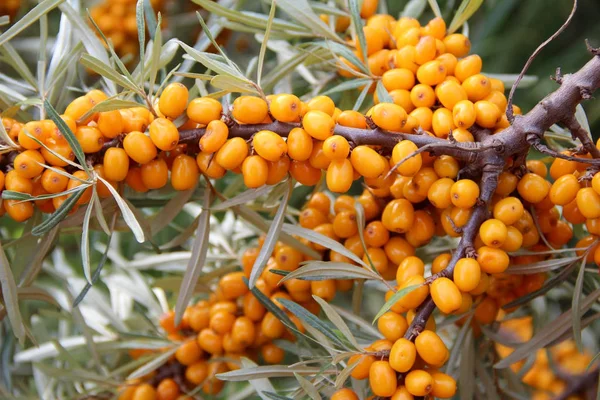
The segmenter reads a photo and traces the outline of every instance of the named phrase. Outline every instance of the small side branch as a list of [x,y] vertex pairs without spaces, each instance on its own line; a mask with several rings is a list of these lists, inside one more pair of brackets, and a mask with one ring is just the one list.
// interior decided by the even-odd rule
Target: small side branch
[[591,154],[593,158],[600,158],[600,151],[595,145],[589,134],[581,125],[577,120],[574,115],[569,115],[563,122],[571,134],[574,139],[578,139],[581,143],[583,148],[587,153]]

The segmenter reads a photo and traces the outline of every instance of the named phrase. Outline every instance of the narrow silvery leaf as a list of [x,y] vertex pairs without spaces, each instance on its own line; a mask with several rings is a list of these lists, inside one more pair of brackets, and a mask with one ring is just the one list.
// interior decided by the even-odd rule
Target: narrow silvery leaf
[[400,290],[399,290],[391,296],[389,300],[387,301],[374,318],[374,323],[378,319],[390,309],[398,300],[411,292],[421,286],[419,285],[412,285]]
[[294,375],[297,380],[302,388],[306,393],[312,400],[320,400],[322,399],[318,391],[314,385],[308,380],[300,375],[296,373]]
[[320,305],[325,314],[329,319],[336,327],[345,337],[357,350],[361,348],[355,338],[351,331],[347,325],[340,316],[330,304],[321,298],[313,294],[313,297]]
[[65,1],[66,0],[47,0],[41,2],[35,7],[29,11],[26,15],[21,18],[5,32],[0,35],[0,47],[38,20]]
[[97,178],[104,183],[111,193],[118,205],[122,215],[125,222],[129,227],[133,233],[136,239],[139,243],[143,243],[145,240],[145,236],[139,221],[136,218],[134,214],[131,209],[113,186],[108,182],[104,179],[98,176]]
[[19,304],[17,288],[11,268],[1,243],[0,244],[0,286],[2,290],[3,302],[4,303],[14,336],[23,344],[25,340],[26,333],[19,307]]
[[175,346],[174,347],[161,353],[150,361],[134,371],[126,378],[129,380],[139,378],[148,374],[154,371],[167,362],[174,355],[178,348],[179,347]]

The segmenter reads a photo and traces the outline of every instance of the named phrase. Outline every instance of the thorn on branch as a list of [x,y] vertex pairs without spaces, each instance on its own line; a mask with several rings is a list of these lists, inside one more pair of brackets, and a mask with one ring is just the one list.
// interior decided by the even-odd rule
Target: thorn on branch
[[592,94],[590,90],[587,88],[580,88],[580,94],[583,100],[588,100],[592,98]]
[[586,39],[585,41],[587,49],[592,55],[596,56],[600,55],[600,47],[593,47],[590,42],[589,39]]
[[559,68],[558,66],[555,73],[555,75],[550,77],[551,79],[555,81],[560,85],[561,85],[563,81],[563,77],[560,66]]

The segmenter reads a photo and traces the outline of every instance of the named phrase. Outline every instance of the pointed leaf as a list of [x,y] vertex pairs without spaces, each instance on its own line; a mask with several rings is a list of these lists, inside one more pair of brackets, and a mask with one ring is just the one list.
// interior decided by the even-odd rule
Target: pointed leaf
[[5,310],[6,309],[13,333],[22,345],[25,340],[26,333],[19,307],[19,302],[17,288],[11,268],[1,243],[0,244],[0,287],[2,290],[2,299]]
[[319,303],[323,311],[329,319],[344,336],[357,350],[361,349],[356,339],[347,325],[340,316],[331,305],[321,298],[315,295],[311,296]]
[[139,243],[143,243],[145,239],[144,233],[139,221],[136,218],[133,212],[124,199],[123,199],[112,185],[104,179],[99,176],[97,178],[104,183],[111,193],[117,204],[120,210],[124,220],[133,233],[136,239]]
[[421,286],[419,285],[412,285],[400,290],[399,290],[391,296],[389,300],[387,301],[374,318],[373,323],[376,321],[392,307],[398,300],[411,292]]

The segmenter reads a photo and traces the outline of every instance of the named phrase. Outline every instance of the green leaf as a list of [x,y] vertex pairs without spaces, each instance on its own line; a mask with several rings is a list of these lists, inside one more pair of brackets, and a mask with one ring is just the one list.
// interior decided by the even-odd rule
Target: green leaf
[[408,17],[417,19],[421,17],[426,7],[426,0],[410,0],[403,9],[401,16],[404,17]]
[[527,275],[542,272],[546,272],[558,269],[577,261],[582,257],[576,256],[571,257],[567,257],[547,260],[533,263],[525,265],[513,265],[508,268],[506,272],[512,274],[523,274]]
[[442,15],[440,8],[437,2],[437,0],[428,0],[428,2],[434,14],[437,18],[443,18]]
[[2,290],[2,301],[10,322],[13,334],[19,341],[23,345],[25,341],[26,333],[19,307],[18,293],[12,270],[7,257],[0,241],[0,287]]
[[304,323],[315,329],[325,336],[334,343],[341,348],[346,348],[346,347],[335,333],[320,319],[303,307],[292,301],[283,298],[279,298],[278,301],[288,309],[293,314],[297,317]]
[[94,57],[88,54],[83,54],[80,60],[81,64],[86,67],[124,88],[128,89],[137,94],[143,96],[143,91],[133,82],[126,77],[119,73],[109,65]]
[[293,186],[291,178],[288,182],[288,187],[282,198],[280,205],[275,215],[268,232],[267,233],[265,241],[262,246],[255,262],[252,268],[249,280],[249,288],[253,288],[256,282],[260,276],[268,260],[271,256],[276,243],[279,239],[279,232],[281,231],[287,207],[293,188]]
[[471,314],[467,319],[459,331],[452,345],[448,361],[447,360],[445,371],[446,374],[453,375],[456,363],[457,363],[462,350],[465,345],[466,339],[472,332],[471,321],[473,318],[474,314]]
[[97,176],[97,178],[105,184],[111,193],[117,204],[120,210],[124,220],[133,233],[135,238],[139,243],[143,243],[145,240],[145,236],[142,227],[131,209],[117,191],[111,184],[101,177]]
[[398,291],[396,291],[384,305],[377,314],[374,319],[373,323],[376,321],[392,307],[399,299],[408,294],[414,290],[420,287],[422,285],[412,285]]
[[[150,39],[154,41],[156,40],[156,33],[160,33],[160,22],[157,22],[157,19],[155,13],[149,0],[144,0],[144,11],[147,24],[148,31],[150,35]],[[159,18],[160,20],[160,15]]]
[[575,112],[575,117],[577,121],[581,126],[588,134],[592,139],[592,137],[590,133],[591,132],[589,122],[585,111],[582,105],[578,104],[576,107]]
[[[275,392],[275,389],[271,383],[268,378],[262,378],[258,379],[250,379],[249,382],[256,392],[261,399],[266,400],[270,398],[263,393],[268,392]],[[241,360],[242,368],[247,369],[259,367],[257,363],[245,357],[241,357],[240,362]]]
[[96,104],[87,112],[82,116],[81,116],[80,120],[86,120],[95,113],[102,112],[138,107],[146,107],[146,106],[136,102],[127,100],[123,100],[115,98],[111,98],[113,99],[108,99]]
[[382,80],[377,81],[376,91],[379,103],[394,103],[393,99],[392,98],[387,90],[384,86]]
[[335,42],[345,45],[342,39],[340,39],[338,35],[327,26],[311,8],[307,0],[277,0],[282,11],[317,35]]
[[222,57],[216,56],[213,54],[199,51],[178,40],[179,45],[185,50],[188,56],[205,67],[222,75],[233,76],[245,81],[250,82],[248,79],[243,76],[240,71],[221,61]]
[[[152,52],[150,59],[150,65],[148,81],[149,87],[149,97],[151,97],[153,93],[159,69],[167,64],[161,62],[161,57],[163,52],[163,48],[162,41],[163,43],[162,33],[160,29],[160,25],[162,22],[161,16],[159,14],[159,20],[157,25],[155,20],[154,30],[150,30],[152,39],[153,41],[151,50]],[[145,0],[145,5],[149,5],[148,0]],[[165,79],[164,84],[171,79]],[[154,19],[154,15],[151,11],[152,19]],[[147,18],[149,21],[148,12],[146,12]],[[148,26],[149,28],[153,25],[149,23]],[[168,43],[163,47],[167,48]],[[178,64],[175,69],[179,68]]]
[[362,105],[365,99],[368,94],[371,87],[373,83],[369,83],[371,84],[367,84],[361,92],[356,101],[353,107],[353,111],[358,111]]
[[65,1],[66,0],[46,0],[42,1],[24,16],[20,19],[4,33],[0,35],[0,47],[41,18],[42,17]]
[[[140,61],[145,59],[145,36],[146,32],[145,31],[146,27],[145,25],[144,10],[144,6],[145,0],[138,0],[136,6],[136,21],[138,37],[140,56]],[[144,62],[143,64],[143,60],[140,65],[143,69]]]
[[367,60],[368,58],[366,38],[363,29],[363,23],[360,15],[359,0],[348,0],[353,29],[358,39],[360,45],[362,57],[363,60]]
[[321,372],[321,367],[312,367],[297,365],[292,366],[284,365],[270,365],[268,366],[259,366],[248,368],[244,368],[224,373],[217,374],[216,377],[221,380],[226,381],[246,381],[254,379],[286,377],[291,377],[295,374],[312,375]]
[[[345,59],[361,71],[364,75],[369,76],[371,75],[370,71],[367,65],[357,57],[351,49],[343,45],[338,43],[324,42],[315,42],[314,45],[327,49],[337,56],[343,57]],[[343,64],[341,61],[336,64],[341,68],[343,68]]]
[[581,262],[575,285],[573,292],[572,305],[571,309],[573,310],[572,317],[572,324],[573,336],[579,352],[583,352],[583,347],[581,333],[582,328],[581,325],[581,320],[583,316],[583,312],[581,312],[581,300],[583,293],[583,283],[585,275],[585,271],[587,252],[586,252]]
[[185,272],[179,292],[175,309],[175,323],[178,325],[189,302],[193,294],[193,290],[204,266],[209,244],[208,238],[210,233],[210,214],[211,190],[205,190],[201,214],[196,232],[196,236],[192,248],[192,253]]
[[[84,218],[82,227],[81,248],[81,256],[83,267],[85,277],[88,283],[92,283],[90,254],[89,237],[90,221],[92,216],[92,212],[94,207],[94,203],[93,198],[88,204],[86,210]],[[92,198],[98,197],[95,186],[93,186],[93,191]]]
[[258,87],[260,87],[263,69],[264,60],[273,22],[275,16],[276,8],[276,0],[272,0],[271,6],[267,23],[262,41],[258,59],[257,76],[257,83]]
[[246,190],[243,192],[212,207],[211,210],[216,211],[220,211],[229,209],[239,205],[246,204],[273,191],[274,187],[270,185],[266,185],[261,187]]
[[295,225],[285,223],[283,226],[282,231],[290,235],[298,236],[313,243],[319,244],[342,255],[363,266],[367,266],[362,259],[357,256],[340,243],[339,242],[312,230]]
[[27,64],[22,57],[9,42],[7,42],[0,46],[0,53],[3,57],[2,61],[12,66],[19,75],[35,90],[39,90],[38,83],[36,79],[31,72]]
[[300,375],[296,373],[294,373],[295,378],[297,379],[301,387],[312,400],[322,400],[322,399],[316,387],[308,380]]
[[174,197],[170,199],[160,211],[154,216],[150,222],[150,231],[152,235],[154,235],[171,224],[177,215],[181,212],[183,208],[189,201],[196,190],[196,186],[194,188],[182,191],[178,191]]
[[314,295],[312,297],[320,304],[321,308],[325,314],[329,319],[343,335],[355,348],[355,349],[360,350],[361,348],[356,339],[347,325],[341,317],[330,304],[318,296]]
[[347,80],[333,87],[322,93],[322,95],[328,95],[334,93],[340,92],[344,92],[350,90],[359,88],[373,81],[369,78],[358,78],[356,79]]
[[460,5],[453,18],[448,28],[448,34],[452,34],[466,22],[479,8],[482,4],[484,0],[463,0]]
[[238,78],[238,77],[226,75],[217,75],[212,78],[210,83],[215,87],[230,92],[235,93],[254,94],[258,94],[256,87],[247,80]]
[[381,277],[369,269],[342,262],[316,261],[310,261],[289,273],[282,279],[282,283],[291,279],[299,279],[313,281],[317,281],[333,279],[368,279],[382,281]]
[[475,360],[475,342],[473,339],[473,332],[470,328],[461,350],[461,356],[460,360],[458,385],[460,400],[472,400],[474,397],[475,379],[475,370],[474,366]]
[[52,229],[62,221],[75,205],[84,192],[91,185],[81,185],[77,187],[81,189],[74,193],[67,198],[55,212],[50,215],[46,220],[32,229],[32,234],[36,236],[42,235],[46,233]]
[[69,127],[59,115],[47,99],[44,102],[44,108],[48,117],[54,122],[59,130],[63,135],[68,143],[84,171],[90,176],[91,171],[89,167],[86,162],[85,155],[77,139],[74,134]]
[[[267,296],[263,293],[256,287],[249,290],[255,297],[267,310],[273,314],[282,322],[291,329],[292,333],[296,334],[295,333],[296,327],[294,323],[285,312],[281,309]],[[248,284],[247,278],[243,280]]]

